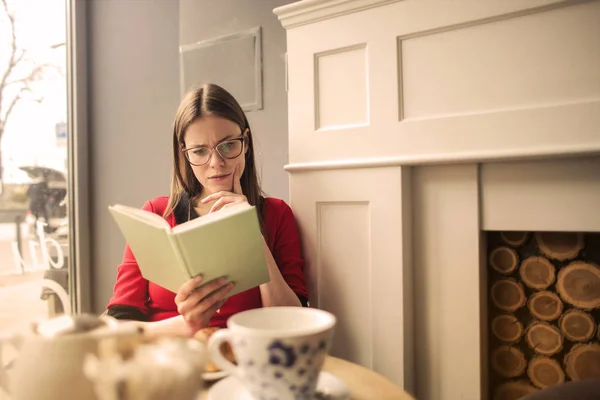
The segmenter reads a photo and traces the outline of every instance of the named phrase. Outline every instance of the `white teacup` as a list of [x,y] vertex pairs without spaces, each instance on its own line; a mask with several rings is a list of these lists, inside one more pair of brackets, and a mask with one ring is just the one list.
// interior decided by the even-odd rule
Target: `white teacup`
[[[258,399],[298,400],[303,399],[313,399],[320,371],[330,347],[336,322],[335,316],[328,312],[313,308],[291,307],[270,307],[244,311],[230,317],[227,324],[228,328],[220,330],[212,335],[208,344],[210,355],[214,363],[224,370],[236,376],[253,396]],[[221,353],[220,346],[225,341],[230,342],[237,361],[237,366],[228,361]]]

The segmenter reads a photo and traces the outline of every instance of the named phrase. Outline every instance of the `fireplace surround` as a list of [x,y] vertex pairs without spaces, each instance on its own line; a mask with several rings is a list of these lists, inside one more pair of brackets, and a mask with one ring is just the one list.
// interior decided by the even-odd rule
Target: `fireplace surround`
[[600,2],[563,0],[457,1],[383,0],[303,0],[274,10],[287,32],[287,84],[288,88],[290,201],[300,227],[312,303],[339,316],[333,353],[381,373],[422,400],[489,399],[494,383],[489,371],[493,348],[488,333],[491,314],[489,251],[493,250],[490,235],[495,232],[600,232],[600,41]]

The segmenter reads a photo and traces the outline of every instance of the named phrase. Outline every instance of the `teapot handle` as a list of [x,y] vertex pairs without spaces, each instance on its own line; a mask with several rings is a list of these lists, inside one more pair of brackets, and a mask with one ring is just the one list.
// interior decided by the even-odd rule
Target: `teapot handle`
[[53,280],[49,279],[42,279],[38,282],[40,282],[42,286],[51,290],[55,292],[59,299],[62,305],[65,315],[71,315],[71,304],[69,300],[69,297],[67,293],[61,285]]

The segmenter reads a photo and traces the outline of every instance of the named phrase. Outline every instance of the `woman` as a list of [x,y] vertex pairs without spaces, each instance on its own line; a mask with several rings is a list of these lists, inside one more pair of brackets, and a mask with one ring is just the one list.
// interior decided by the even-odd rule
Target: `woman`
[[200,275],[184,283],[175,294],[143,278],[131,249],[126,246],[123,262],[119,267],[113,296],[107,307],[107,314],[115,318],[142,321],[149,332],[167,332],[191,335],[200,329],[211,326],[224,327],[229,316],[247,309],[276,306],[307,306],[307,291],[303,274],[304,262],[301,255],[299,237],[293,214],[288,205],[280,199],[263,197],[258,181],[251,130],[245,115],[237,101],[225,89],[213,84],[207,84],[187,94],[180,105],[175,118],[173,132],[173,151],[174,159],[170,197],[157,197],[145,203],[143,209],[162,215],[172,226],[225,208],[232,204],[243,202],[256,206],[264,240],[264,249],[270,277],[269,282],[227,298],[234,284],[222,277],[205,283]]

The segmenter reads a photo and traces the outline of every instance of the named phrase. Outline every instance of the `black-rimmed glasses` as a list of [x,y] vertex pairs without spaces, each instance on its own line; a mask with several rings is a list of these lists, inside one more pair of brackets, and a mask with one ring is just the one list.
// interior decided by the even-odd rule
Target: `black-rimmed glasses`
[[242,153],[244,146],[248,144],[248,137],[246,136],[228,140],[220,143],[215,147],[211,148],[207,146],[198,146],[186,149],[187,148],[182,149],[187,160],[194,166],[200,166],[206,164],[210,159],[214,150],[216,150],[223,159],[233,159],[237,157]]

